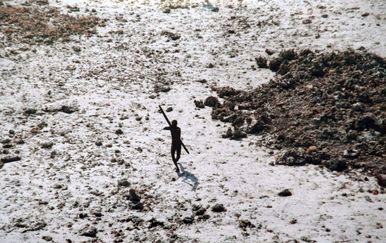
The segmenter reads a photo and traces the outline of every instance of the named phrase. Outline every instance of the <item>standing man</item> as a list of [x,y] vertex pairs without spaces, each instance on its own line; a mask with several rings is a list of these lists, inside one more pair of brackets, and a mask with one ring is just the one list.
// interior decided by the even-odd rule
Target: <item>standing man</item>
[[179,173],[179,169],[177,163],[180,158],[182,142],[181,139],[181,130],[177,125],[177,121],[175,120],[174,119],[169,127],[165,127],[164,130],[170,130],[171,132],[172,139],[171,152],[172,160],[176,167],[176,172]]

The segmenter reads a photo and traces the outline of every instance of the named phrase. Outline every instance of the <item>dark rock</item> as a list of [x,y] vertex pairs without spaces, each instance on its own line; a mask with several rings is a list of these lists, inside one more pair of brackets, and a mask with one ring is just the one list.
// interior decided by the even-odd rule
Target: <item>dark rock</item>
[[239,226],[242,230],[246,231],[247,228],[255,228],[255,225],[250,222],[249,220],[239,220]]
[[343,157],[350,159],[354,159],[358,157],[359,155],[359,151],[354,149],[346,149],[348,150],[344,150],[343,155]]
[[168,107],[166,110],[166,112],[170,112],[174,110],[173,109],[172,107]]
[[335,171],[341,172],[347,169],[348,167],[346,161],[342,160],[336,160],[331,162],[330,162],[329,166],[328,166],[330,170]]
[[206,106],[213,107],[218,107],[220,104],[219,100],[218,99],[218,98],[211,96],[210,96],[206,98],[204,102],[205,107]]
[[276,59],[273,59],[270,61],[268,66],[271,71],[276,72],[278,71],[282,62],[282,60],[278,58],[274,58]]
[[256,64],[257,64],[259,68],[266,68],[268,67],[267,63],[268,63],[266,58],[260,56],[256,58],[255,57]]
[[226,97],[230,97],[236,95],[240,93],[241,92],[234,89],[235,88],[227,87],[224,87],[216,89],[217,92],[220,98]]
[[378,183],[381,187],[386,187],[386,175],[379,174],[377,176],[376,174],[376,178]]
[[45,142],[41,144],[41,148],[46,149],[51,149],[53,147],[54,143],[52,142]]
[[165,36],[171,40],[175,40],[174,41],[179,39],[182,37],[179,34],[168,31],[162,31],[161,34],[163,36]]
[[77,108],[72,106],[64,105],[57,111],[59,111],[69,114],[73,113],[77,111]]
[[158,219],[153,218],[148,221],[149,223],[148,228],[152,228],[160,226],[160,227],[164,227],[164,223],[160,221],[156,220]]
[[276,52],[270,49],[265,49],[265,52],[270,56],[274,54]]
[[219,12],[219,8],[218,7],[214,7],[210,10],[213,12]]
[[277,196],[284,197],[292,196],[292,192],[288,189],[285,189],[277,194],[279,195]]
[[130,187],[131,184],[129,183],[127,179],[120,179],[119,181],[118,179],[117,185],[118,183],[118,187]]
[[139,195],[138,195],[134,189],[130,189],[129,191],[129,195],[126,196],[126,198],[135,204],[139,203],[141,199]]
[[202,109],[200,108],[205,108],[204,102],[201,100],[194,100],[194,103],[196,107]]
[[1,162],[3,163],[7,163],[11,162],[20,161],[21,159],[21,157],[13,155],[8,155],[10,156],[6,156],[2,158],[1,157]]
[[11,143],[11,139],[7,138],[5,139],[4,139],[0,142],[3,144],[10,144]]
[[46,241],[51,241],[54,239],[50,236],[43,236],[42,239]]
[[79,234],[82,236],[90,237],[95,238],[97,234],[97,229],[93,226],[91,226],[87,224],[88,225],[86,225],[80,230]]
[[31,115],[36,114],[37,110],[32,108],[28,108],[24,110],[24,113],[28,115]]
[[120,129],[117,129],[115,132],[115,134],[120,135],[124,134],[122,133],[124,132]]
[[210,209],[214,212],[218,212],[217,213],[221,212],[225,212],[226,210],[226,209],[223,204],[216,204]]
[[184,217],[182,221],[184,224],[192,224],[194,222],[194,218],[192,217],[186,216],[188,217]]
[[101,141],[97,141],[96,140],[95,145],[99,147],[100,146],[102,146],[102,142]]

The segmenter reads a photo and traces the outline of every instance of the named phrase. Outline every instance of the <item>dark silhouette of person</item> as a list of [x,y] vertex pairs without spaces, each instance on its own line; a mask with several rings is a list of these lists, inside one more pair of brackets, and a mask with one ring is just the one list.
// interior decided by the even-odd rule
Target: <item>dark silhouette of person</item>
[[163,130],[170,130],[171,132],[172,139],[171,152],[172,159],[174,164],[175,164],[177,173],[179,172],[179,169],[177,163],[180,158],[182,142],[181,141],[181,130],[177,125],[177,121],[175,120],[173,120],[171,124],[171,126],[163,128],[165,129]]

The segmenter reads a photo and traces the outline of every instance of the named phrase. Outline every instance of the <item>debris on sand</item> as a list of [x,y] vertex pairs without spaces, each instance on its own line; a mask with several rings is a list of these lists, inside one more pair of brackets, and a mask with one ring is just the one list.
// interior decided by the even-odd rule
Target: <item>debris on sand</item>
[[215,204],[212,208],[211,210],[214,212],[225,212],[226,210],[226,209],[223,204]]
[[97,233],[97,229],[93,226],[91,226],[88,224],[86,225],[81,229],[79,233],[81,236],[92,237],[92,238],[96,237]]
[[[224,99],[223,104],[213,105],[212,118],[231,123],[235,129],[250,134],[272,134],[273,142],[269,142],[273,148],[286,148],[287,152],[277,159],[277,164],[293,165],[322,164],[334,171],[343,171],[349,168],[364,168],[366,172],[373,174],[385,174],[386,170],[384,146],[386,142],[386,60],[374,54],[349,50],[340,52],[318,53],[308,50],[297,52],[293,50],[284,50],[268,61],[268,67],[276,73],[275,79],[253,90],[244,91],[226,87],[215,88],[219,96]],[[259,66],[264,66],[264,58],[256,58],[260,64]],[[227,137],[233,138],[230,131]]]
[[81,16],[77,17],[60,13],[60,12],[57,8],[44,6],[45,7],[37,7],[33,5],[20,7],[12,6],[0,6],[0,20],[2,24],[0,26],[0,31],[9,41],[30,44],[50,44],[58,40],[66,41],[70,35],[87,35],[89,36],[96,33],[96,27],[102,24],[103,21],[93,16]]
[[278,193],[278,196],[283,197],[284,197],[292,196],[292,193],[289,189],[285,189]]

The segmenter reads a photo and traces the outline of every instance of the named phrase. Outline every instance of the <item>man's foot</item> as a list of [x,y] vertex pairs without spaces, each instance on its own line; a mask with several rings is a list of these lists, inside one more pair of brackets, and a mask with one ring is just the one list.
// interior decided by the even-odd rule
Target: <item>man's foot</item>
[[180,171],[178,167],[176,169],[177,174],[178,173],[180,173]]

